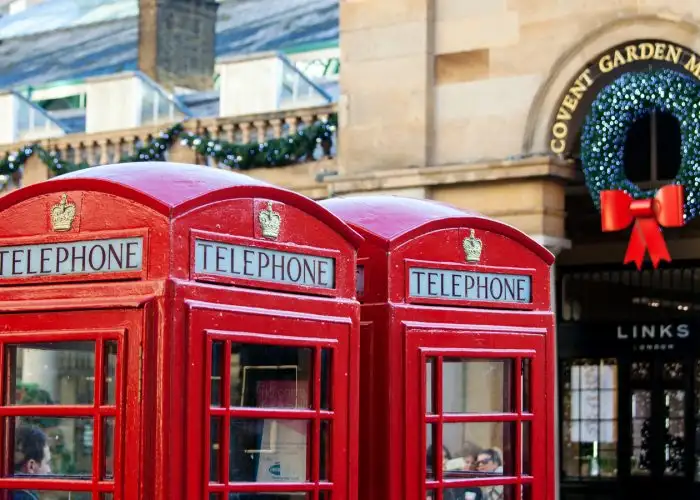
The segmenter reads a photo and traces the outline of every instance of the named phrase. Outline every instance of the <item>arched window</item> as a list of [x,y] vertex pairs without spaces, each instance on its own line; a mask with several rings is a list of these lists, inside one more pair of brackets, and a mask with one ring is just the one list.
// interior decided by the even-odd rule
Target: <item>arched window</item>
[[628,133],[624,149],[624,167],[627,177],[634,182],[664,181],[674,178],[678,172],[681,160],[681,139],[679,122],[671,113],[660,111],[654,111],[637,120],[633,125]]

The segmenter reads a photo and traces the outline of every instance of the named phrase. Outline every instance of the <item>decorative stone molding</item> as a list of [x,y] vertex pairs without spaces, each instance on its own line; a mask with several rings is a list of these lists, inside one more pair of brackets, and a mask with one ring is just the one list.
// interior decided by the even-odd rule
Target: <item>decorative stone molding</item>
[[661,12],[622,16],[600,25],[579,39],[572,41],[552,65],[548,75],[541,85],[532,102],[527,118],[522,146],[523,152],[548,151],[548,130],[562,94],[567,90],[569,82],[578,76],[577,72],[590,60],[610,47],[638,38],[657,38],[680,44],[696,51],[700,50],[700,23],[690,17],[681,17]]

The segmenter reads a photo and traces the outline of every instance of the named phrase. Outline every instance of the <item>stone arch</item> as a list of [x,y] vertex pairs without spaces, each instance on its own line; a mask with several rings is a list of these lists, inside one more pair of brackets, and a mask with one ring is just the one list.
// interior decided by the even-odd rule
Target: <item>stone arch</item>
[[549,151],[548,141],[550,121],[558,106],[563,93],[572,79],[576,78],[582,69],[595,57],[610,48],[630,40],[639,39],[662,39],[685,46],[696,52],[700,52],[700,24],[694,19],[661,14],[645,14],[620,17],[597,27],[569,46],[556,60],[544,81],[535,95],[528,113],[523,141],[522,150],[527,153],[543,153]]

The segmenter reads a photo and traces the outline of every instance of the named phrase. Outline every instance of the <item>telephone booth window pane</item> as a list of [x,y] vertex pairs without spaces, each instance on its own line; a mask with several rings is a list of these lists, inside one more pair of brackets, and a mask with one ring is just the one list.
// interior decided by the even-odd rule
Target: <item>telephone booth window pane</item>
[[311,433],[311,422],[303,420],[254,419],[232,419],[230,425],[230,462],[229,481],[234,482],[304,482],[310,479],[309,474],[308,437]]
[[93,436],[93,418],[56,418],[48,417],[32,417],[6,418],[6,429],[14,439],[14,460],[13,475],[25,477],[29,475],[56,476],[75,475],[88,477],[92,475]]
[[515,422],[468,422],[466,423],[446,423],[443,427],[443,444],[449,450],[454,450],[460,457],[464,449],[478,449],[476,465],[477,477],[489,477],[495,475],[514,475],[514,455],[510,443],[515,442]]
[[[39,500],[92,500],[92,494],[88,492],[57,491],[51,490],[39,491],[31,489],[33,490],[0,490],[0,492],[7,491],[11,493],[17,493],[21,492],[25,495],[18,497],[23,499],[27,498]],[[100,498],[112,500],[111,493],[110,496],[103,496]],[[26,492],[31,492],[32,496],[27,496]],[[8,500],[12,500],[13,496],[10,496]]]
[[222,496],[220,494],[216,493],[210,493],[209,496],[209,500],[222,500]]
[[487,413],[510,412],[514,411],[513,399],[515,395],[510,382],[513,371],[513,360],[478,360],[472,359],[466,360],[450,358],[446,358],[443,363],[442,376],[442,397],[443,413]]
[[426,424],[426,468],[427,478],[431,479],[435,478],[435,471],[438,463],[442,463],[450,458],[449,453],[446,453],[443,448],[442,456],[439,458],[433,445],[436,440],[436,435],[437,425],[433,424]]
[[223,353],[224,347],[224,342],[212,342],[211,375],[211,406],[216,407],[220,407],[222,404],[222,381],[224,357]]
[[231,494],[229,498],[231,500],[306,500],[312,500],[313,496],[314,495],[303,492],[249,492],[245,493],[239,493]]
[[210,482],[221,483],[221,465],[220,461],[221,449],[221,418],[217,417],[212,417],[210,421]]
[[101,493],[100,496],[100,500],[114,500],[114,497],[112,493]]
[[320,468],[319,472],[321,481],[329,481],[329,472],[331,469],[331,459],[332,461],[330,444],[331,438],[331,423],[327,421],[321,421],[320,436]]
[[8,391],[8,405],[58,405],[93,404],[94,397],[95,341],[80,341],[78,342],[55,342],[15,345],[8,346],[6,353],[11,366],[10,381],[11,390]]
[[532,495],[532,489],[530,484],[526,484],[522,485],[522,491],[521,500],[533,500]]
[[425,367],[425,387],[426,409],[426,413],[430,414],[434,413],[434,402],[433,379],[434,375],[435,365],[434,359],[431,358],[426,360]]
[[116,404],[116,375],[117,353],[117,341],[104,341],[104,352],[105,360],[104,365],[105,369],[104,388],[104,404],[111,405]]
[[103,418],[103,425],[102,429],[103,437],[103,446],[102,450],[103,456],[103,473],[102,475],[103,479],[112,480],[114,477],[114,462],[115,448],[114,444],[115,436],[115,421],[114,417]]
[[310,408],[313,400],[311,396],[312,378],[313,348],[307,348],[253,344],[232,344],[231,353],[231,377],[230,384],[231,406],[266,408]]
[[[494,485],[496,486],[474,487],[459,487],[445,488],[443,491],[443,500],[511,500],[515,499],[514,492],[515,490],[513,485]],[[430,500],[437,497],[429,496]]]
[[320,391],[321,391],[320,398],[321,410],[332,410],[332,395],[331,393],[332,389],[331,385],[332,353],[331,349],[321,349],[321,369]]
[[522,361],[522,374],[521,378],[522,396],[522,411],[527,413],[531,412],[531,358],[523,358]]
[[532,444],[531,441],[531,422],[527,421],[522,423],[522,437],[521,452],[522,474],[527,475],[532,474],[531,461]]

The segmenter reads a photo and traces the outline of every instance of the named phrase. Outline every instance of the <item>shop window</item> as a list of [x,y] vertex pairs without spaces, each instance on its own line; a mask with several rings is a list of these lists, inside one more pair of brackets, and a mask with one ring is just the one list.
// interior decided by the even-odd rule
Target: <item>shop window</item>
[[695,439],[696,443],[695,450],[695,481],[700,483],[700,360],[697,360],[695,367],[695,425],[696,425],[695,432]]
[[[19,342],[0,344],[0,354],[6,370],[2,382],[2,400],[0,405],[1,431],[5,443],[0,481],[0,491],[10,493],[9,499],[20,491],[30,492],[28,497],[43,500],[111,500],[115,492],[115,464],[118,460],[117,426],[120,416],[120,402],[118,374],[119,334],[105,333],[101,336],[55,335],[45,340],[33,335],[31,343]],[[3,478],[13,478],[12,486],[3,485]]]
[[677,175],[681,160],[681,144],[680,125],[678,121],[671,113],[660,111],[655,111],[640,118],[633,124],[627,136],[624,147],[624,167],[626,176],[633,182],[663,181],[672,179]]
[[[613,478],[617,476],[618,413],[617,402],[617,367],[616,360],[604,359],[578,359],[564,362],[561,370],[562,404],[561,454],[563,476],[568,479],[587,478]],[[646,421],[644,406],[644,394],[639,393],[637,399],[633,399],[633,407],[636,403],[638,419],[633,422],[633,432]],[[639,464],[638,470],[644,470],[644,452],[640,440],[633,452],[633,461]]]
[[[333,486],[330,459],[334,416],[331,377],[332,349],[314,345],[282,345],[263,343],[267,336],[239,338],[235,336],[212,336],[209,340],[210,359],[209,438],[207,499],[234,498],[241,500],[297,500],[330,498],[329,493]],[[269,485],[292,484],[298,491],[272,492]]]
[[426,400],[425,427],[425,497],[438,500],[484,498],[491,500],[513,500],[527,497],[532,480],[531,459],[531,423],[534,418],[530,408],[531,394],[531,358],[515,358],[509,359],[431,356],[425,359]]

